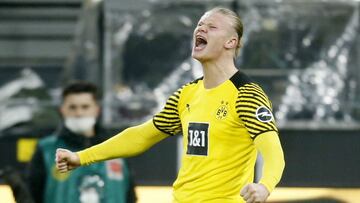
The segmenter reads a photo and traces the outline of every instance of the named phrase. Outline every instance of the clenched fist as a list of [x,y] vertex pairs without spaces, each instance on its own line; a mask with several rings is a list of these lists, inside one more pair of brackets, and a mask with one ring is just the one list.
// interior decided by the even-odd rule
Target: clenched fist
[[80,160],[77,154],[68,150],[59,148],[59,149],[56,150],[55,160],[57,169],[60,171],[58,172],[64,173],[76,168],[80,166]]
[[261,184],[251,183],[253,184],[249,184],[242,188],[241,193],[240,193],[243,198],[246,202],[247,203],[261,203],[265,202],[265,201],[269,195],[269,192],[265,186]]

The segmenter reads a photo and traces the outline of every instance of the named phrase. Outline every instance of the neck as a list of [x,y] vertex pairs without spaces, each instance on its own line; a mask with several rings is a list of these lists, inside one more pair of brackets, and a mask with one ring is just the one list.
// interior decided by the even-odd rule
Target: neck
[[221,84],[232,77],[238,70],[237,69],[232,59],[231,60],[227,60],[219,61],[221,60],[216,61],[212,61],[202,62],[202,66],[204,75],[204,86],[206,89],[210,89],[215,87]]
[[95,130],[92,129],[92,130],[87,131],[81,134],[85,135],[84,136],[89,138],[94,136],[95,134]]

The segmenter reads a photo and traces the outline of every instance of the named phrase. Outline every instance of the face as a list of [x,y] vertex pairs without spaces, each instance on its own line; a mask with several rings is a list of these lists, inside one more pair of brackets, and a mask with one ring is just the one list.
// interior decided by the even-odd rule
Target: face
[[220,13],[216,12],[208,12],[203,15],[199,21],[197,26],[194,31],[193,38],[193,44],[192,57],[200,61],[201,62],[205,62],[209,60],[215,60],[231,49],[235,49],[237,44],[237,35],[235,30],[232,25],[232,19]]
[[65,97],[63,103],[60,108],[61,113],[64,118],[73,118],[94,117],[98,117],[100,110],[99,106],[93,96],[89,93],[79,93],[75,94],[70,94]]

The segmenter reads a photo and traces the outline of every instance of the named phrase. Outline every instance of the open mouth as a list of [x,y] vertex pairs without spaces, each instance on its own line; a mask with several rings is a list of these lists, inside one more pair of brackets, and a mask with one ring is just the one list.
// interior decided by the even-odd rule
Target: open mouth
[[201,49],[205,48],[205,47],[207,44],[207,40],[203,37],[199,35],[197,37],[196,35],[195,44],[195,48],[197,49]]

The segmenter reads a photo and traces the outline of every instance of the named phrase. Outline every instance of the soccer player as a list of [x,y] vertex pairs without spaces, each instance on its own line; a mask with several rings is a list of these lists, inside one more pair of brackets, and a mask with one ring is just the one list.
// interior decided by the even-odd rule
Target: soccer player
[[[143,124],[127,129],[110,139],[96,146],[77,152],[72,152],[65,149],[58,149],[56,156],[57,167],[60,172],[66,172],[81,166],[113,158],[134,156],[145,151],[159,141],[182,132],[183,138],[182,164],[177,178],[173,186],[173,202],[188,203],[200,202],[219,203],[264,202],[279,181],[285,164],[282,150],[269,99],[260,87],[235,67],[234,60],[240,48],[243,27],[239,17],[231,10],[217,7],[206,12],[199,21],[193,35],[193,43],[192,56],[202,64],[203,72],[203,77],[189,83],[177,90],[167,101],[164,108],[151,119]],[[258,151],[264,158],[263,176],[258,183],[253,183],[255,163]]]

